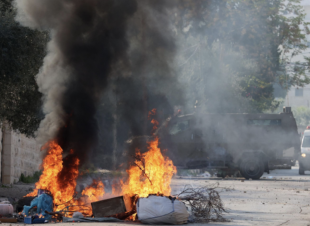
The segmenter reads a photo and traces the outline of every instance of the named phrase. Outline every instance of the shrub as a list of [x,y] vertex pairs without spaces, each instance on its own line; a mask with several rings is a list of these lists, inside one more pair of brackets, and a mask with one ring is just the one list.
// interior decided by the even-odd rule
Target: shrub
[[35,182],[39,181],[39,179],[42,173],[42,171],[37,171],[32,175],[34,176],[26,176],[22,173],[20,177],[20,181],[24,183],[37,183]]

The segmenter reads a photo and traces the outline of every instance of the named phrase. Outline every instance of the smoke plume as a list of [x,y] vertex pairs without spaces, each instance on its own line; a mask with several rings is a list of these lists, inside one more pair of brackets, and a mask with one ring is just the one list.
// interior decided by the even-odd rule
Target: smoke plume
[[[143,92],[143,87],[136,91],[135,77],[152,77],[151,81],[141,79],[147,83],[163,81],[175,82],[171,67],[173,62],[174,50],[173,39],[167,18],[168,11],[171,6],[167,1],[159,0],[155,1],[121,0],[18,0],[14,1],[18,9],[17,20],[22,24],[31,28],[51,31],[51,39],[48,45],[48,52],[40,72],[37,76],[37,82],[40,90],[44,95],[44,104],[43,108],[45,115],[38,130],[37,137],[42,144],[55,139],[67,153],[72,149],[77,157],[83,161],[91,149],[96,145],[98,138],[98,128],[95,116],[99,103],[106,88],[112,82],[117,87],[114,91],[124,103],[122,107],[126,113],[128,122],[134,122],[135,107],[131,100],[136,101],[130,96],[134,96],[136,92]],[[167,85],[157,92],[162,94],[168,89]],[[152,74],[151,69],[157,67],[157,74]],[[126,84],[126,79],[132,82]],[[144,84],[147,90],[149,86]]]

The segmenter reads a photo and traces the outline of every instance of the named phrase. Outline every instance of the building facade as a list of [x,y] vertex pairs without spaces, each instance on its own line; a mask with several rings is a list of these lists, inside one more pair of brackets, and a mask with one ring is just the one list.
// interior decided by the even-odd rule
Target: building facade
[[39,146],[34,138],[29,138],[22,134],[17,132],[12,131],[8,126],[3,126],[0,130],[0,141],[1,139],[0,148],[0,180],[2,184],[12,184],[18,182],[22,173],[26,176],[32,176],[35,172],[39,170],[42,162],[43,154],[40,150],[40,144]]

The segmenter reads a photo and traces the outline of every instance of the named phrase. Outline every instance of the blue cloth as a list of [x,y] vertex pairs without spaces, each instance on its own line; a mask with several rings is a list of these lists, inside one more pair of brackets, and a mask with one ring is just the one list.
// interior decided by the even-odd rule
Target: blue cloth
[[32,200],[30,206],[24,206],[23,212],[27,217],[29,214],[30,209],[31,209],[36,206],[37,208],[37,214],[39,215],[43,214],[42,215],[46,220],[50,220],[52,216],[46,213],[45,212],[45,211],[52,212],[53,210],[53,198],[49,195],[45,194],[41,194],[41,195]]

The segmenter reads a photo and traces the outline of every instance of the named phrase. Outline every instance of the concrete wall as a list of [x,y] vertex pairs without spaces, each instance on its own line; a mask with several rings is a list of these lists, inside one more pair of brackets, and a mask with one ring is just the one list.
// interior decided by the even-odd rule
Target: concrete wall
[[39,170],[39,167],[42,162],[42,154],[44,154],[40,152],[40,147],[33,138],[28,138],[24,135],[13,131],[9,128],[7,126],[4,130],[3,137],[2,163],[2,184],[10,184],[18,182],[20,177],[22,173],[26,176],[32,176],[34,172]]

